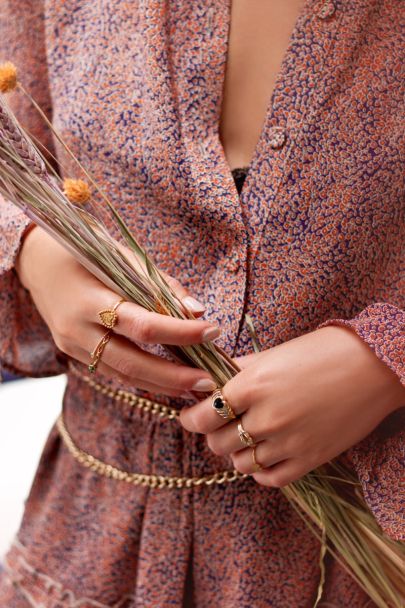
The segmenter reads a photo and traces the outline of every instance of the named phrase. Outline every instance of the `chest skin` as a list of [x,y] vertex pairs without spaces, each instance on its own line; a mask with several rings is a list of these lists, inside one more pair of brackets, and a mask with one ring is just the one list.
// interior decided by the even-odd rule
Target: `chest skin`
[[257,144],[281,64],[287,48],[294,25],[304,3],[303,0],[274,0],[267,2],[260,0],[232,0],[231,16],[226,69],[220,126],[220,136],[226,158],[231,169],[249,165]]

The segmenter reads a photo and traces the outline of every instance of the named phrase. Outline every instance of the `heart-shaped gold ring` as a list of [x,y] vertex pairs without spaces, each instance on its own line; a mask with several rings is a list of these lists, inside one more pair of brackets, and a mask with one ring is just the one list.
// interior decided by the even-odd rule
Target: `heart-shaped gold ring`
[[117,323],[118,319],[118,315],[116,311],[119,305],[125,301],[122,297],[111,309],[105,309],[98,312],[98,316],[100,321],[103,326],[109,329],[113,329]]

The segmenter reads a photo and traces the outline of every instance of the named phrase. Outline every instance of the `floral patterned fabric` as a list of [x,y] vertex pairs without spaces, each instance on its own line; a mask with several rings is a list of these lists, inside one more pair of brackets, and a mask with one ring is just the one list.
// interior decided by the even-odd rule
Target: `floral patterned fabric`
[[[176,277],[207,305],[206,317],[222,326],[219,343],[233,357],[253,350],[244,319],[245,312],[253,318],[262,348],[268,348],[329,323],[349,325],[404,382],[404,190],[401,160],[403,97],[399,0],[306,0],[295,25],[267,111],[265,122],[239,198],[218,134],[230,18],[230,0],[108,0],[3,0],[0,5],[0,58],[16,62],[21,79],[48,114],[76,155],[108,192],[134,232],[161,268]],[[278,489],[261,487],[250,476],[227,484],[178,489],[149,489],[105,478],[81,466],[69,453],[54,426],[48,438],[26,506],[22,525],[0,571],[0,608],[94,608],[172,607],[309,608],[314,605],[320,576],[318,563],[320,546]],[[212,455],[203,436],[187,433],[175,419],[160,418],[99,393],[69,371],[67,357],[58,351],[28,292],[20,285],[13,265],[29,220],[7,200],[0,200],[0,362],[4,369],[37,377],[69,372],[62,410],[70,433],[79,447],[120,469],[161,475],[202,476],[232,468],[231,460]],[[343,455],[359,475],[369,507],[386,533],[397,540],[404,537],[404,497],[400,482],[404,472],[404,408],[399,409]],[[320,606],[361,608],[373,603],[331,556],[326,558],[326,585]],[[74,167],[21,96],[13,93],[9,101],[23,123],[50,148],[54,147],[63,175],[75,176]],[[134,392],[179,409],[187,402],[150,394],[98,376],[99,382]],[[108,210],[102,209],[103,219],[114,231]],[[165,355],[160,347],[149,347],[150,351]]]

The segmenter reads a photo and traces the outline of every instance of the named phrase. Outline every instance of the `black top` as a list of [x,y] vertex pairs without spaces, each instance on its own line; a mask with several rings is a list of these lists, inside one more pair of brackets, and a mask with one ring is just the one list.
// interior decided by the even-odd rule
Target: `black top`
[[232,173],[238,193],[240,194],[248,171],[249,167],[243,167],[239,168],[239,167],[232,170]]

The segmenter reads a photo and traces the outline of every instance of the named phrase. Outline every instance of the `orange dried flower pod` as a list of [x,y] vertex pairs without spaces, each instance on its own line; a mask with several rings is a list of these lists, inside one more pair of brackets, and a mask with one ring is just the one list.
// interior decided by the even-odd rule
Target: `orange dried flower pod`
[[6,93],[15,89],[17,85],[17,69],[15,65],[8,61],[0,65],[0,93]]
[[91,192],[88,184],[84,181],[80,179],[66,178],[63,183],[64,187],[64,193],[71,203],[84,204],[89,200],[91,196]]

